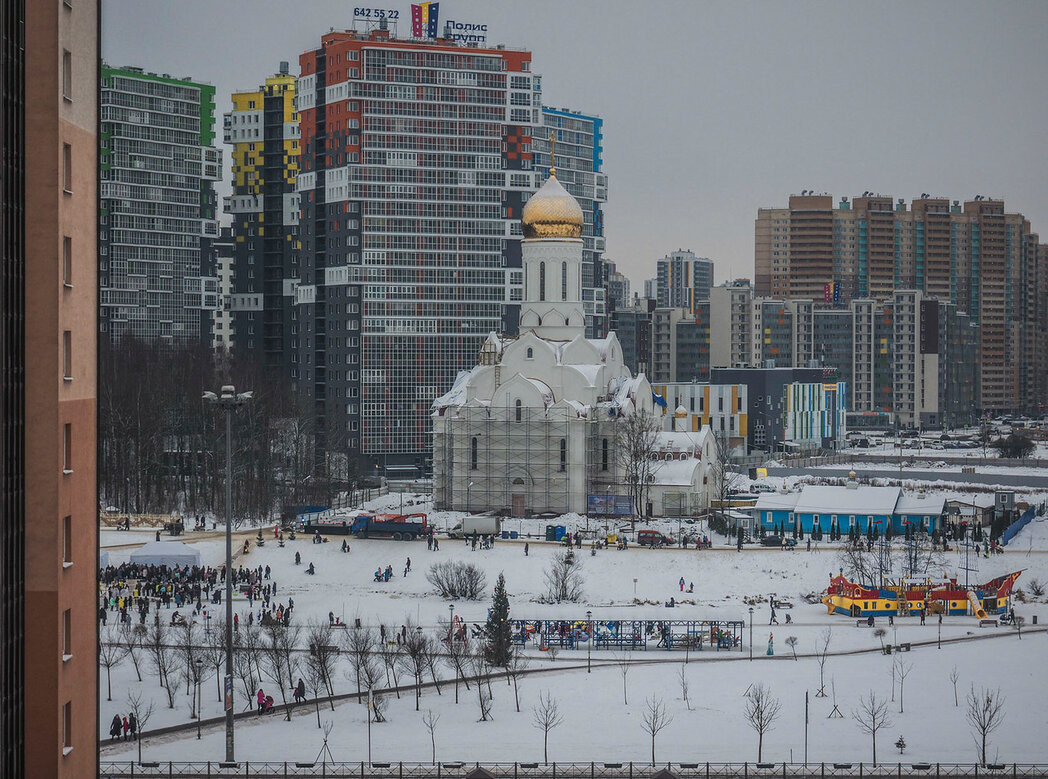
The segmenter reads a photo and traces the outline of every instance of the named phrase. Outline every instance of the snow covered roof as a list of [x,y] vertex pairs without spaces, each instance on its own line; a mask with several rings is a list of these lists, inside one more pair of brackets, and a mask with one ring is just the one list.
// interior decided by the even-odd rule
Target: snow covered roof
[[657,446],[660,450],[677,451],[697,451],[702,448],[710,434],[709,428],[705,427],[697,432],[681,432],[663,431],[659,432]]
[[760,494],[755,505],[756,510],[790,510],[800,513],[830,513],[880,515],[890,515],[894,513],[900,494],[899,487],[877,487],[865,485],[859,485],[854,488],[839,486],[805,485],[800,492],[786,493],[764,493]]
[[593,387],[597,385],[601,370],[603,366],[595,364],[577,364],[571,366],[585,377],[589,386]]
[[131,563],[174,566],[199,565],[201,559],[200,552],[196,549],[179,541],[150,541],[130,554]]
[[545,405],[548,406],[554,402],[554,395],[552,389],[545,383],[537,379],[522,377],[526,381],[530,383],[539,391],[543,398]]
[[938,516],[943,513],[946,501],[944,496],[925,493],[903,493],[896,504],[896,513],[907,515]]
[[433,401],[431,408],[438,409],[461,405],[466,402],[468,382],[477,368],[470,369],[472,370],[459,371],[451,389],[446,393]]
[[701,462],[695,458],[688,458],[683,460],[672,460],[662,461],[659,465],[654,466],[654,484],[666,486],[692,486],[695,482],[695,473]]
[[893,513],[901,490],[897,487],[880,487],[861,485],[851,488],[839,486],[807,485],[801,491],[795,510],[800,513],[832,512],[877,515],[889,515]]

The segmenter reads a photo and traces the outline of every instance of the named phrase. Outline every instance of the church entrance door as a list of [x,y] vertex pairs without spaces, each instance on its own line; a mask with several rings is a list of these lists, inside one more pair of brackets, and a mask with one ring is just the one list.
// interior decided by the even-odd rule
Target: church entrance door
[[512,494],[512,514],[514,517],[523,518],[525,515],[525,495],[521,494]]

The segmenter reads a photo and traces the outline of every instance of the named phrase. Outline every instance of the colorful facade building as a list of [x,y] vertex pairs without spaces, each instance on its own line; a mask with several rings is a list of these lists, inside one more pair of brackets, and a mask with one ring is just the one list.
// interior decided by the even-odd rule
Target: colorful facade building
[[300,150],[298,116],[294,105],[295,77],[289,73],[288,62],[282,62],[278,73],[266,79],[260,89],[232,94],[233,110],[224,116],[224,140],[231,145],[233,194],[225,199],[224,210],[232,216],[233,262],[229,303],[233,348],[239,356],[254,356],[268,368],[278,370],[285,381],[292,381],[298,376],[295,292],[298,282],[297,253],[298,249],[299,199],[295,188]]
[[431,454],[430,406],[454,381],[457,372],[472,365],[488,332],[517,332],[522,285],[519,220],[524,203],[540,182],[534,167],[533,137],[542,125],[540,92],[528,51],[458,44],[450,38],[399,39],[381,25],[366,32],[331,32],[322,36],[321,45],[300,55],[296,100],[301,132],[297,189],[300,199],[300,250],[295,298],[298,322],[296,393],[313,419],[323,450],[344,456],[370,473],[417,474],[428,471]]
[[221,152],[215,147],[214,86],[144,71],[135,67],[114,68],[103,65],[101,70],[99,263],[100,331],[115,343],[128,336],[151,343],[211,345],[211,318],[221,303],[212,242],[219,237],[214,182],[220,178]]

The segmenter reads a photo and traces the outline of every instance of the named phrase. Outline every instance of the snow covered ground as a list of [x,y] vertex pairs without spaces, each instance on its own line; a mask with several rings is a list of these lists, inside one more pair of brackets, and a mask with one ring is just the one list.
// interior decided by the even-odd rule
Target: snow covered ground
[[[282,548],[270,542],[240,560],[246,566],[270,566],[278,586],[275,603],[294,598],[296,623],[327,619],[329,610],[347,622],[398,627],[409,620],[430,628],[448,615],[448,602],[434,595],[424,573],[433,562],[458,559],[474,562],[485,571],[489,587],[504,572],[514,618],[583,618],[590,609],[595,619],[724,619],[749,621],[748,603],[759,598],[753,617],[754,660],[750,663],[747,628],[742,651],[692,653],[684,671],[689,681],[689,705],[683,700],[679,678],[683,652],[637,652],[626,679],[628,704],[623,702],[622,676],[610,652],[595,652],[593,673],[585,673],[585,650],[561,651],[554,662],[532,645],[532,667],[549,670],[522,680],[520,714],[505,680],[493,684],[494,720],[480,723],[476,694],[463,692],[457,706],[449,688],[425,691],[418,714],[411,695],[389,702],[388,722],[373,726],[373,760],[429,760],[431,744],[420,717],[428,708],[441,715],[436,733],[438,760],[542,761],[542,732],[532,727],[532,708],[546,690],[558,701],[565,721],[550,737],[550,760],[640,761],[650,758],[650,736],[640,727],[648,696],[660,697],[674,719],[657,739],[658,759],[681,761],[756,760],[756,736],[744,721],[745,691],[763,681],[783,704],[782,715],[765,741],[764,760],[802,759],[804,694],[810,693],[809,760],[870,761],[870,740],[851,717],[860,696],[872,689],[884,698],[892,696],[892,660],[913,664],[904,686],[905,712],[899,713],[899,688],[889,706],[895,723],[878,736],[878,759],[891,761],[898,735],[906,737],[906,761],[973,762],[976,758],[963,708],[969,686],[1000,688],[1007,699],[1007,722],[992,738],[991,757],[1010,762],[1045,762],[1046,754],[1040,737],[1048,723],[1048,674],[1042,673],[1048,633],[979,627],[973,618],[946,618],[942,626],[943,648],[936,649],[937,625],[901,618],[882,640],[914,643],[913,652],[887,657],[878,651],[882,639],[849,619],[827,615],[822,604],[808,604],[802,596],[820,592],[838,567],[836,551],[828,546],[813,551],[718,547],[712,550],[644,549],[580,551],[585,593],[579,605],[550,605],[537,602],[545,593],[544,570],[559,547],[532,540],[527,558],[522,543],[501,541],[485,552],[445,538],[435,553],[421,543],[352,539],[349,554],[340,552],[341,536],[319,546],[303,538]],[[237,756],[242,760],[312,760],[323,739],[313,708],[300,707],[289,724],[278,715],[237,722]],[[183,685],[171,710],[145,659],[141,684],[127,658],[113,670],[113,701],[101,700],[101,737],[105,740],[113,713],[126,713],[128,691],[154,698],[158,706],[146,730],[189,722],[189,700]],[[972,579],[981,581],[1017,568],[1025,569],[1019,583],[1029,597],[1031,580],[1048,581],[1048,520],[1038,519],[1021,532],[1004,555],[982,560]],[[194,730],[145,739],[144,758],[158,760],[221,759],[224,753],[222,727],[209,727],[198,742]],[[333,723],[330,745],[336,760],[366,760],[366,708],[349,701],[321,711],[321,721]],[[151,540],[151,533],[104,531],[102,541],[115,563],[127,558],[129,542]],[[818,637],[829,627],[832,653],[826,668],[826,698],[816,697],[820,671],[812,653]],[[506,528],[538,534],[546,524],[585,527],[583,516],[507,523]],[[190,532],[183,539],[201,549],[205,564],[219,564],[224,548],[221,537],[196,540]],[[768,595],[791,600],[793,624],[769,625]],[[1015,603],[1018,615],[1048,623],[1048,597]],[[455,602],[455,614],[470,622],[483,622],[490,601]],[[205,718],[221,715],[214,675],[203,686]],[[103,746],[102,760],[134,758],[132,744]],[[335,693],[353,692],[344,659],[335,678]],[[374,583],[373,571],[389,563],[397,575],[387,584]],[[438,529],[458,519],[453,512],[431,516]],[[942,574],[958,574],[958,557],[949,553]],[[957,667],[959,708],[948,675]],[[679,577],[695,584],[693,594],[679,592]],[[399,507],[399,496],[387,496],[376,503]],[[797,661],[784,641],[797,637]],[[834,691],[841,718],[830,718]],[[246,620],[247,602],[236,601],[236,608]],[[764,654],[773,631],[775,655]],[[662,605],[671,597],[680,599],[676,609]],[[317,567],[315,577],[304,572],[310,561]],[[302,566],[294,566],[294,552],[302,554]],[[401,576],[410,555],[411,573]]]

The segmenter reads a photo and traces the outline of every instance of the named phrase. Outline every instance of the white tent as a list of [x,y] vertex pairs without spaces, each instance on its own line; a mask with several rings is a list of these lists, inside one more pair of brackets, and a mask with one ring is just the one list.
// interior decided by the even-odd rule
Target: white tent
[[200,555],[199,551],[188,545],[178,541],[152,541],[147,543],[139,549],[131,553],[130,562],[140,564],[147,564],[172,566],[200,565]]
[[109,552],[103,549],[99,553],[99,567],[104,568],[108,567],[109,563]]

